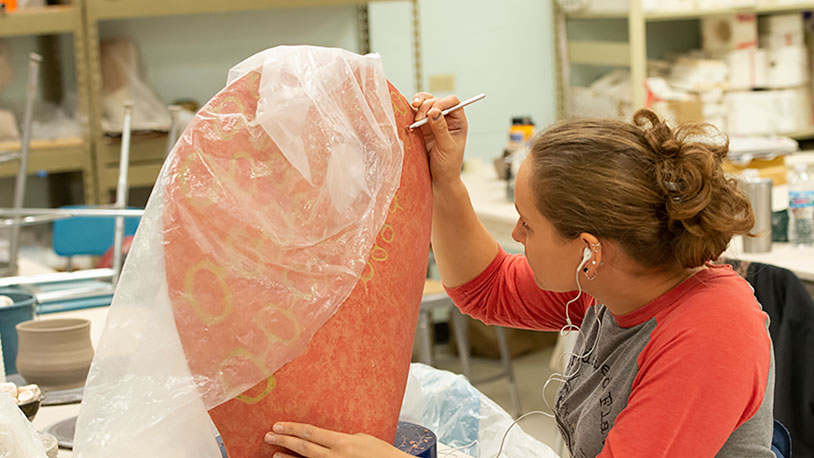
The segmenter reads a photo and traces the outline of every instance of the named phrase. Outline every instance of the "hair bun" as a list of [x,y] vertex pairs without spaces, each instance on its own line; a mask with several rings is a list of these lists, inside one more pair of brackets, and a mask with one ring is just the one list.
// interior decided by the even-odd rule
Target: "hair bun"
[[[736,184],[725,177],[721,165],[728,152],[728,139],[713,125],[701,123],[684,123],[673,129],[656,114],[649,110],[639,110],[634,116],[634,123],[641,131],[653,164],[655,185],[663,197],[669,230],[678,236],[675,240],[678,256],[684,259],[683,265],[696,265],[703,259],[708,259],[710,251],[700,248],[713,239],[713,245],[721,246],[721,241],[717,240],[716,232],[735,233],[744,229],[751,213],[741,197],[733,200],[730,196],[739,195]],[[725,221],[724,215],[732,215],[723,208],[719,208],[723,202],[738,202],[734,206],[739,217],[734,221]]]

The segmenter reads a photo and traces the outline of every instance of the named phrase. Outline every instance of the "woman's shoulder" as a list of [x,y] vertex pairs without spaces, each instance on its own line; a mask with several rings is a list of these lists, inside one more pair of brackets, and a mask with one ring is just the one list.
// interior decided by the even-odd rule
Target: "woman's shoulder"
[[734,340],[763,341],[768,335],[768,317],[755,297],[753,290],[749,283],[728,265],[710,265],[696,274],[686,292],[661,318],[663,330],[672,333],[682,333],[688,338],[718,341],[720,339]]

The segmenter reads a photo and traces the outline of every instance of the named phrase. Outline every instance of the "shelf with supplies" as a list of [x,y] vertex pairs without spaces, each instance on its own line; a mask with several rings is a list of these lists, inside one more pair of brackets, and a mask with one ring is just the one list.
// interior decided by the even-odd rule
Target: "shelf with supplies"
[[59,5],[43,7],[25,8],[9,12],[0,13],[0,37],[47,34],[71,33],[82,27],[81,9],[79,5]]
[[[710,8],[650,10],[644,6],[655,3],[648,0],[627,0],[627,12],[608,11],[608,5],[597,0],[584,0],[583,5],[594,5],[595,10],[576,11],[558,6],[574,4],[566,0],[554,0],[554,13],[560,26],[555,27],[555,56],[558,117],[575,116],[614,117],[628,121],[637,108],[648,107],[673,122],[699,121],[710,122],[731,135],[782,135],[798,140],[814,140],[813,106],[811,102],[812,78],[808,63],[812,55],[808,46],[811,30],[802,13],[814,9],[814,2],[768,2],[753,6],[714,7],[732,5],[738,2],[703,3]],[[692,5],[691,0],[672,0],[661,5]]]
[[[118,20],[133,19],[140,21],[149,21],[155,18],[171,16],[212,14],[216,13],[269,10],[284,8],[326,7],[335,6],[357,6],[359,22],[359,53],[369,53],[368,23],[366,3],[349,0],[233,0],[225,2],[221,0],[87,0],[84,17],[90,88],[91,126],[97,186],[97,200],[103,202],[117,183],[120,140],[107,134],[103,128],[103,107],[107,106],[104,101],[102,73],[102,47],[99,35],[100,24]],[[167,151],[167,132],[153,132],[148,134],[134,134],[131,143],[128,181],[132,187],[149,187],[153,185],[162,167]],[[419,53],[417,10],[418,0],[401,0],[413,4],[413,52]],[[417,81],[423,81],[419,66],[416,75]],[[183,61],[179,60],[177,65],[183,65]]]
[[[32,139],[29,150],[28,173],[45,172],[53,173],[64,172],[81,172],[84,198],[86,203],[94,203],[96,192],[89,121],[89,108],[84,14],[85,0],[72,0],[71,4],[24,8],[0,13],[0,37],[38,36],[39,46],[44,49],[43,64],[49,68],[40,78],[42,87],[49,87],[51,96],[62,93],[60,73],[65,72],[75,73],[79,134],[75,137],[40,140]],[[56,35],[71,34],[74,68],[63,68],[58,53],[60,49]],[[5,161],[0,164],[0,176],[14,176],[18,169],[19,161]],[[0,153],[20,153],[19,142],[0,143]],[[45,99],[57,103],[62,101],[45,97],[45,90],[40,88],[36,104]]]

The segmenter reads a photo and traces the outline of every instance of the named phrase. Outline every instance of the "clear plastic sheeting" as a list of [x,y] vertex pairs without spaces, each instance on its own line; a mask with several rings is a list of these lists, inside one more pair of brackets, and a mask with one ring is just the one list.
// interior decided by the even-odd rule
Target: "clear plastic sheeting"
[[9,395],[5,393],[0,393],[0,458],[46,458],[46,453],[41,438],[33,426],[18,407],[15,400]]
[[[411,367],[400,419],[422,425],[435,433],[440,443],[461,454],[477,458],[496,458],[503,437],[514,421],[506,411],[470,384],[466,377],[414,362]],[[519,425],[515,425],[507,436],[501,458],[558,458],[557,454],[547,445],[537,440],[522,430]]]
[[267,391],[273,389],[275,371],[304,352],[314,333],[335,313],[357,284],[401,178],[403,147],[398,138],[387,82],[378,55],[359,56],[344,50],[312,47],[278,47],[263,52],[232,68],[228,85],[198,112],[168,157],[147,205],[123,271],[87,381],[76,432],[74,452],[76,457],[220,458],[208,410],[265,381]]

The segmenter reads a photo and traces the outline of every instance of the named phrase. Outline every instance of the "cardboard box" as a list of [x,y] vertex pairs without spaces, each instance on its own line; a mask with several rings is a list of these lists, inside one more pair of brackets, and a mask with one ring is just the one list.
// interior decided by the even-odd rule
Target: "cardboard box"
[[727,160],[721,166],[726,173],[739,174],[746,169],[758,169],[762,178],[768,178],[772,179],[774,187],[786,184],[787,180],[787,168],[785,162],[785,156],[779,156],[771,159],[764,159],[760,158],[751,160],[748,164],[740,164]]
[[683,101],[666,101],[666,106],[671,115],[671,118],[678,124],[689,122],[704,122],[705,118],[703,112],[703,104],[699,99],[695,98],[694,99]]
[[756,88],[766,88],[768,83],[769,58],[766,50],[755,48],[734,50],[727,54],[726,61],[729,68],[729,90],[744,90]]
[[703,17],[702,22],[702,33],[703,49],[710,53],[728,52],[733,50],[753,48],[757,47],[758,37],[757,19],[754,13],[738,13],[717,16]]

